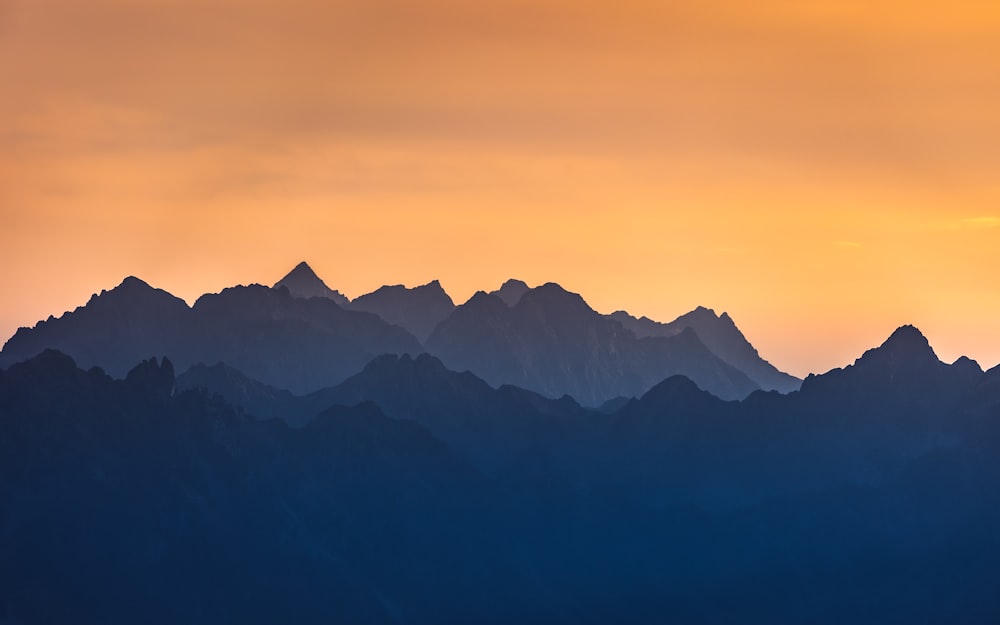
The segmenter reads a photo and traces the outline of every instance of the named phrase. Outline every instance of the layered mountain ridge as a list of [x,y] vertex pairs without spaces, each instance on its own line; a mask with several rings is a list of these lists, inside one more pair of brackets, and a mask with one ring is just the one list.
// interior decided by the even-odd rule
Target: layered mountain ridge
[[[251,373],[223,363],[185,368],[172,358],[139,359],[117,379],[51,349],[0,369],[0,619],[16,623],[335,622],[394,623],[644,623],[662,621],[775,623],[995,622],[1000,616],[995,590],[1000,552],[995,532],[1000,518],[1000,367],[986,372],[968,358],[943,364],[918,329],[905,325],[847,367],[807,378],[797,392],[756,391],[726,402],[679,373],[659,380],[634,399],[617,398],[598,409],[515,386],[495,386],[428,353],[375,354],[345,378],[317,390],[290,392],[256,379],[257,372],[275,375],[252,354],[278,328],[285,339],[309,327],[309,339],[331,335],[347,321],[417,339],[372,314],[345,310],[326,297],[293,298],[286,288],[237,287],[187,305],[132,279],[118,293],[106,292],[62,323],[45,322],[46,332],[67,326],[66,343],[99,354],[121,336],[126,343],[181,321],[176,341],[192,336],[258,369]],[[640,337],[556,285],[542,285],[509,304],[494,294],[477,294],[458,319],[491,340],[523,340],[559,354],[577,336],[584,352],[627,351],[678,341],[710,354],[692,327],[672,337]],[[165,313],[142,326],[127,321],[152,304]],[[509,356],[547,367],[541,354],[527,349]],[[591,361],[581,357],[586,377],[609,380]],[[204,324],[204,334],[186,335],[192,319]],[[79,326],[98,329],[81,343]]]
[[271,288],[255,285],[233,287],[200,297],[190,308],[185,302],[132,276],[74,311],[17,332],[0,350],[0,367],[22,360],[48,348],[61,349],[86,366],[99,366],[120,378],[136,360],[166,354],[183,370],[197,364],[223,362],[274,388],[304,393],[337,384],[380,353],[413,354],[428,351],[456,370],[468,369],[494,386],[512,384],[556,398],[567,394],[593,407],[612,399],[639,396],[666,376],[684,374],[707,391],[725,399],[740,399],[759,388],[791,391],[799,382],[764,362],[727,315],[717,316],[702,307],[666,325],[620,313],[604,316],[593,310],[582,297],[551,282],[534,288],[512,278],[492,293],[480,292],[458,307],[437,280],[411,289],[402,285],[385,286],[351,300],[329,286],[303,261]]

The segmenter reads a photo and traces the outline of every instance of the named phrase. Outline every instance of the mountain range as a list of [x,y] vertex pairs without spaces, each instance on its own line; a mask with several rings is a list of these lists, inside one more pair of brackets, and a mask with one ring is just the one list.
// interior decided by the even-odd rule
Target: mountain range
[[119,378],[137,361],[155,355],[169,357],[181,371],[198,364],[224,363],[269,386],[302,394],[338,384],[379,355],[432,353],[453,369],[469,370],[493,386],[515,385],[555,398],[567,395],[588,406],[641,395],[664,377],[681,373],[704,389],[724,399],[742,399],[758,388],[793,391],[800,382],[763,361],[726,313],[719,317],[702,307],[666,325],[624,314],[600,315],[579,296],[551,283],[534,288],[512,279],[492,293],[480,292],[458,307],[436,280],[419,287],[385,286],[353,300],[328,287],[304,261],[270,288],[259,285],[238,286],[202,296],[190,307],[182,300],[131,276],[113,289],[94,295],[84,307],[19,330],[0,350],[0,366],[7,366],[51,348],[66,352],[84,366],[98,366]]
[[385,353],[418,353],[424,350],[411,334],[373,314],[345,309],[326,297],[294,298],[285,287],[273,288],[257,285],[230,287],[220,293],[202,295],[190,308],[184,301],[131,276],[114,289],[96,295],[83,307],[18,331],[0,350],[0,366],[14,363],[51,348],[62,350],[86,367],[98,366],[117,378],[123,376],[137,361],[155,355],[169,357],[180,370],[201,362],[225,362],[256,378],[296,392],[307,392],[347,378],[375,356]]
[[[792,393],[756,390],[740,401],[720,399],[679,374],[665,378],[640,396],[601,410],[509,385],[495,387],[428,354],[379,355],[336,385],[299,394],[269,386],[228,365],[197,366],[178,376],[170,359],[141,360],[118,380],[52,349],[0,370],[0,619],[13,623],[246,622],[483,623],[728,623],[992,623],[1000,617],[994,585],[1000,571],[1000,367],[985,372],[968,358],[943,364],[918,329],[905,325],[849,366],[809,377]],[[512,308],[533,305],[525,292]]]
[[[671,475],[679,480],[671,484],[672,498],[698,498],[701,504],[735,503],[833,485],[842,480],[879,484],[918,456],[953,445],[974,428],[968,418],[986,415],[1000,399],[1000,367],[985,373],[974,361],[963,358],[950,365],[940,362],[924,336],[911,326],[902,326],[878,348],[868,351],[851,366],[807,378],[801,390],[788,395],[758,390],[740,402],[722,400],[701,389],[684,375],[669,376],[643,395],[609,411],[586,408],[568,396],[556,400],[512,385],[493,387],[471,373],[452,371],[430,354],[376,357],[359,373],[336,386],[299,396],[265,386],[224,365],[192,368],[177,379],[179,389],[206,389],[260,419],[277,418],[299,428],[327,406],[374,402],[390,416],[418,422],[491,477],[519,475],[539,467],[570,482],[586,482],[626,492],[652,476],[661,484]],[[736,483],[723,492],[716,488],[718,482]],[[796,466],[795,473],[781,474],[786,466]],[[733,464],[743,466],[734,476]]]
[[624,311],[618,311],[609,315],[640,338],[651,337],[673,337],[689,329],[693,330],[710,351],[724,361],[744,373],[762,390],[776,390],[785,394],[799,388],[801,380],[778,370],[760,357],[756,349],[749,343],[728,314],[717,315],[714,310],[703,307],[698,308],[679,317],[670,323],[660,323],[645,317],[637,318]]

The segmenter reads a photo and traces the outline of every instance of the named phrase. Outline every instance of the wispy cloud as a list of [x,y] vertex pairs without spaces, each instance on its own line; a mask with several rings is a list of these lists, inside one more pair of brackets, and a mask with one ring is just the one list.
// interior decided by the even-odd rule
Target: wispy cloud
[[967,218],[961,220],[962,225],[966,227],[985,228],[997,227],[1000,226],[1000,217],[992,216],[980,216],[982,217]]

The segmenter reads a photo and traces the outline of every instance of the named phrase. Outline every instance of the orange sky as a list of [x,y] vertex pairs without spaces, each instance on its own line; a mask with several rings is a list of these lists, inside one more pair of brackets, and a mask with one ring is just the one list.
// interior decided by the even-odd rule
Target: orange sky
[[458,301],[514,275],[531,283],[558,281],[606,313],[620,307],[666,321],[700,304],[729,312],[766,359],[797,375],[847,364],[904,322],[919,325],[944,359],[965,353],[990,367],[1000,360],[1000,7],[994,2],[694,2],[302,0],[0,0],[0,293],[0,336],[77,305],[131,273],[187,299],[237,283],[272,282],[304,258],[334,287],[354,297],[385,283],[421,284],[437,277]]

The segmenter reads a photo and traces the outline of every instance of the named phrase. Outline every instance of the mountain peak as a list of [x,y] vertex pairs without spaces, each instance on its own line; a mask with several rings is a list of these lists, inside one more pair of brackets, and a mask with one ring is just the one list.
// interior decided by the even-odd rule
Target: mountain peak
[[109,294],[114,294],[126,296],[134,296],[143,293],[152,292],[157,290],[146,282],[134,276],[131,275],[124,278],[120,284],[109,290],[103,290],[98,294],[96,293],[92,294],[90,302]]
[[909,324],[898,327],[881,346],[879,349],[884,349],[897,354],[909,356],[921,355],[925,356],[929,354],[936,360],[938,360],[926,337],[914,326]]
[[340,306],[348,305],[348,299],[335,290],[329,288],[306,262],[302,261],[295,266],[287,275],[274,284],[273,288],[278,289],[282,287],[286,288],[293,297],[302,298],[323,297],[332,300]]
[[136,277],[130,275],[123,279],[119,285],[109,290],[103,290],[99,293],[93,293],[87,305],[131,305],[141,303],[156,305],[164,305],[161,303],[170,300],[172,305],[182,305],[186,308],[187,304],[180,299],[161,289],[156,288]]
[[489,293],[481,290],[474,293],[461,307],[468,310],[471,309],[494,310],[498,308],[503,309],[504,302],[494,293]]
[[144,281],[134,276],[130,275],[123,279],[123,280],[117,288],[129,290],[132,290],[140,288],[145,289],[151,289],[152,287]]
[[425,284],[415,287],[411,290],[416,291],[445,295],[450,300],[452,299],[447,294],[438,279],[435,279]]
[[530,290],[530,287],[524,282],[520,280],[511,278],[504,282],[498,290],[491,292],[498,297],[509,307],[515,306],[520,300],[522,296]]
[[523,281],[515,278],[510,278],[501,285],[501,290],[505,287],[510,288],[514,287],[518,287],[529,288],[527,284]]
[[583,298],[579,294],[568,291],[557,283],[549,282],[526,292],[519,301],[518,306],[529,305],[533,304],[560,311],[565,313],[571,311],[592,313],[593,311]]
[[867,370],[873,367],[890,371],[921,369],[939,364],[940,362],[925,336],[915,327],[911,325],[905,325],[896,329],[879,347],[868,350],[856,361],[855,365]]
[[455,304],[437,279],[425,284],[411,288],[400,284],[383,286],[373,292],[360,296],[351,302],[351,308],[376,314],[391,324],[402,327],[411,333],[420,341],[426,340],[435,327],[455,309]]
[[281,280],[283,281],[292,279],[301,280],[307,280],[316,281],[321,283],[323,282],[309,265],[306,261],[301,261]]
[[721,318],[715,313],[714,309],[703,306],[697,306],[695,309],[679,317],[675,322],[680,322],[679,325],[683,325],[701,322],[703,323],[716,321]]

